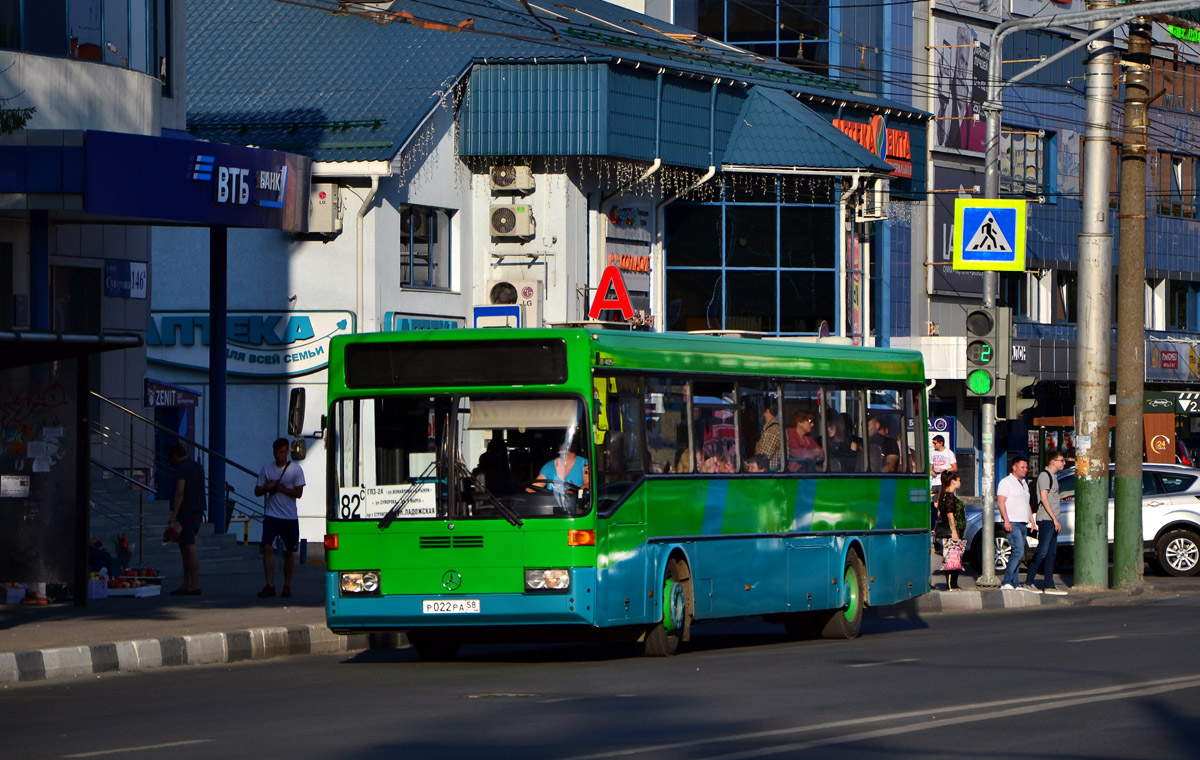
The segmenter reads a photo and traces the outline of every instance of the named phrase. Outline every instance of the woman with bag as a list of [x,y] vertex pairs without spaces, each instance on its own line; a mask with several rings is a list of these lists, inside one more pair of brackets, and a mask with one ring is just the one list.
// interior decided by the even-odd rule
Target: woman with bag
[[958,590],[957,579],[962,569],[962,555],[965,547],[958,529],[966,527],[965,508],[962,501],[955,494],[962,482],[958,471],[946,471],[941,474],[941,489],[937,501],[938,519],[934,533],[935,537],[943,539],[943,554],[948,590]]

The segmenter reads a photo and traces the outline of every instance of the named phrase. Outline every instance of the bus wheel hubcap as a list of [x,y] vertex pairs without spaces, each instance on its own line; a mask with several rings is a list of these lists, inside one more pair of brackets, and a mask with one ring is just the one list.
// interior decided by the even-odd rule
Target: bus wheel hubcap
[[667,579],[664,585],[664,609],[663,624],[667,634],[673,634],[679,631],[683,625],[684,602],[682,585],[672,579]]

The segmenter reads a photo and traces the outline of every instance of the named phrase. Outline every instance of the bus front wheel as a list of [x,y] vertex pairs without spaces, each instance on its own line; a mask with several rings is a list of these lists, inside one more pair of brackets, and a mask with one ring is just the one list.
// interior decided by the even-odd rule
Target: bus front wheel
[[682,560],[673,558],[668,561],[662,589],[662,599],[663,613],[662,619],[648,630],[642,642],[642,653],[647,656],[665,657],[674,655],[691,621],[692,611],[691,579],[687,564]]
[[847,557],[843,574],[843,606],[831,614],[822,631],[822,637],[833,639],[853,639],[860,635],[866,596],[865,591],[865,569],[861,560],[856,553],[850,552]]

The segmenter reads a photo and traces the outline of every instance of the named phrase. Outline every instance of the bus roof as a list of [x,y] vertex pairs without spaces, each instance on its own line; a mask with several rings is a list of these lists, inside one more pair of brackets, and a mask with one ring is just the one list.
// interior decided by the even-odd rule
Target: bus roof
[[759,339],[696,334],[636,332],[579,327],[555,328],[488,328],[369,333],[334,337],[331,349],[331,385],[343,369],[342,360],[347,346],[357,344],[542,340],[560,338],[567,346],[572,366],[578,367],[585,355],[588,366],[617,371],[680,372],[729,376],[741,375],[899,382],[924,382],[922,355],[917,351],[849,346],[765,338]]

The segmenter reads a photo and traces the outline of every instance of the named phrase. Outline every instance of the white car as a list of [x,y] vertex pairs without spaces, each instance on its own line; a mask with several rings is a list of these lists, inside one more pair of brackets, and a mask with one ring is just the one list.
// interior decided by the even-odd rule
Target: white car
[[[1144,545],[1148,559],[1171,576],[1191,576],[1200,572],[1200,469],[1180,465],[1160,464],[1143,464],[1143,500],[1142,521]],[[1073,550],[1075,526],[1074,498],[1075,474],[1073,469],[1059,473],[1061,531],[1058,540],[1059,547]],[[968,547],[968,558],[977,567],[981,566],[982,545],[979,539],[982,525],[982,511],[968,511],[965,539]],[[996,544],[995,561],[997,571],[1006,568],[1011,549],[997,508],[995,540]],[[1111,476],[1114,466],[1110,464],[1110,492],[1108,522],[1109,543],[1113,541],[1114,519]],[[1036,538],[1030,537],[1027,559],[1037,545]]]

